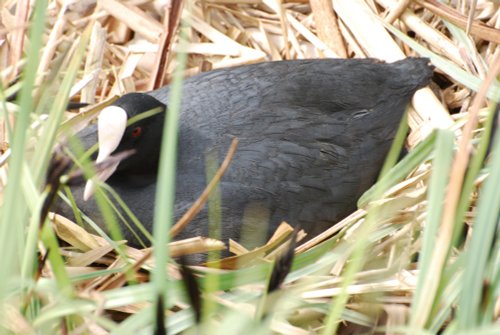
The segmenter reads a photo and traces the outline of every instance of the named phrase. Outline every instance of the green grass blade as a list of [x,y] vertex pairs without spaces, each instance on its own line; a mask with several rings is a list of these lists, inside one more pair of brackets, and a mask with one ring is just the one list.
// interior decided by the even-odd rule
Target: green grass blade
[[485,278],[485,271],[488,260],[491,255],[497,253],[493,248],[493,239],[498,228],[500,213],[500,194],[499,190],[500,180],[500,137],[497,132],[495,137],[493,153],[491,158],[491,162],[488,166],[490,173],[488,178],[483,185],[479,195],[476,219],[473,228],[473,232],[467,252],[467,259],[464,273],[463,288],[460,300],[460,308],[458,311],[458,328],[461,330],[466,330],[477,326],[482,312],[481,303],[483,288],[483,281]]
[[34,175],[37,183],[42,183],[53,148],[58,128],[60,127],[61,121],[68,102],[69,93],[74,82],[78,71],[82,64],[88,42],[89,42],[92,28],[92,24],[89,24],[81,36],[78,42],[78,46],[74,54],[69,54],[70,59],[70,63],[59,89],[58,93],[53,102],[45,128],[40,139],[40,143],[37,147],[33,161],[38,163],[34,166]]
[[424,284],[428,276],[432,276],[435,269],[430,269],[431,260],[435,245],[436,235],[440,225],[445,194],[446,187],[448,183],[451,166],[453,158],[454,136],[453,132],[446,130],[437,130],[436,145],[433,162],[433,169],[430,181],[428,193],[428,211],[427,222],[424,229],[422,246],[422,250],[419,259],[419,271],[420,273],[415,294],[412,303],[412,311],[411,315],[417,315],[421,307],[423,299],[434,299],[434,297],[429,296],[423,292]]
[[[45,12],[47,5],[47,0],[40,0],[35,3],[32,22],[29,32],[30,40],[30,47],[27,56],[27,62],[23,76],[23,83],[19,96],[20,109],[16,116],[15,125],[11,140],[12,153],[9,163],[9,169],[8,182],[5,188],[3,196],[4,202],[1,209],[0,228],[0,244],[2,251],[2,257],[0,257],[0,267],[4,273],[14,274],[19,272],[19,265],[22,261],[21,256],[25,242],[25,220],[28,213],[27,204],[22,193],[21,182],[27,138],[29,130],[30,116],[33,109],[32,93],[38,66],[39,56],[38,50],[42,48],[42,37],[45,26]],[[3,298],[5,281],[0,281],[0,302]]]
[[455,229],[453,243],[455,245],[457,244],[463,230],[463,225],[465,214],[470,207],[471,195],[475,187],[475,183],[477,176],[478,176],[483,165],[489,144],[489,140],[491,137],[492,128],[494,120],[495,107],[493,103],[489,108],[488,116],[484,124],[484,129],[474,155],[472,155],[463,184],[462,193],[457,206],[455,224]]
[[181,95],[183,74],[187,60],[186,46],[187,42],[186,27],[181,22],[179,47],[181,51],[176,54],[177,65],[174,72],[170,91],[168,111],[165,120],[161,148],[157,187],[155,201],[153,233],[154,239],[154,254],[156,266],[153,272],[152,280],[155,287],[155,301],[161,297],[163,302],[163,307],[170,305],[168,299],[169,299],[166,268],[168,260],[168,243],[170,239],[169,232],[174,216],[176,171],[177,143],[179,116],[181,104]]

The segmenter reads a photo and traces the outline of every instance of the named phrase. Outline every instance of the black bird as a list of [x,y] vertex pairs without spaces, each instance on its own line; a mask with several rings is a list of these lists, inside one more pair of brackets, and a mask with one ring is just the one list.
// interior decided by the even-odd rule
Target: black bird
[[[371,59],[335,59],[280,61],[222,69],[196,75],[183,81],[178,148],[175,215],[177,220],[198,197],[207,184],[205,161],[208,152],[223,160],[233,137],[238,137],[239,144],[230,166],[220,182],[221,196],[222,238],[241,240],[253,246],[269,235],[283,221],[299,226],[311,236],[318,234],[352,212],[360,195],[374,183],[383,163],[403,114],[414,92],[428,84],[433,72],[427,58],[409,58],[389,64]],[[136,154],[124,160],[113,171],[100,175],[123,199],[146,227],[151,231],[158,164],[164,117],[168,110],[169,86],[151,92],[126,94],[102,111],[98,121],[100,149],[98,161],[105,160],[108,155],[135,148]],[[179,237],[208,236],[208,212],[206,206]],[[83,201],[83,188],[73,190],[80,209],[102,226],[102,219],[92,199]],[[127,119],[157,107],[163,111],[127,127]],[[87,142],[97,140],[95,127],[80,135]],[[72,218],[72,210],[61,204],[57,211]],[[137,241],[125,228],[124,235],[133,246]]]

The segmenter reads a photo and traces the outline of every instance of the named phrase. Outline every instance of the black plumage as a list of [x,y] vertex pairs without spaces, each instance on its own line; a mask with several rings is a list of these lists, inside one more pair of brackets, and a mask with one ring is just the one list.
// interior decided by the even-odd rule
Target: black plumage
[[[239,138],[239,144],[230,166],[220,183],[221,197],[222,238],[242,239],[248,246],[259,243],[284,220],[293,225],[298,225],[312,236],[318,234],[355,210],[357,199],[376,179],[406,107],[415,91],[428,84],[432,75],[432,68],[424,58],[409,58],[389,64],[369,59],[335,59],[270,62],[212,71],[186,79],[183,84],[179,134],[175,212],[177,219],[188,209],[207,184],[205,158],[208,152],[223,160],[233,137]],[[115,153],[133,148],[137,153],[123,161],[107,182],[116,190],[146,227],[152,228],[155,188],[164,113],[160,113],[128,127]],[[169,86],[151,92],[126,94],[113,104],[126,110],[128,118],[156,107],[168,106]],[[208,235],[208,215],[206,206],[179,237]],[[82,201],[82,189],[75,189],[75,196],[81,209],[100,225],[102,220],[92,200]],[[89,128],[82,137],[86,142],[95,141],[95,129]],[[61,205],[59,211],[71,217],[68,207]],[[123,231],[132,244],[138,244],[132,235]]]

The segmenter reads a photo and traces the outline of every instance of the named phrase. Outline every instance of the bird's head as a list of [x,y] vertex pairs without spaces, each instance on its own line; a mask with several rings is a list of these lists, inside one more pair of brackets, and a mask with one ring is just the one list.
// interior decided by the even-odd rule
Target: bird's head
[[[97,134],[99,149],[96,163],[102,163],[115,153],[131,150],[135,151],[133,155],[98,172],[96,178],[105,182],[111,175],[125,173],[136,175],[155,173],[157,168],[160,152],[160,147],[166,107],[163,103],[146,93],[129,93],[116,100],[113,104],[103,109],[98,116],[97,127]],[[94,192],[94,183],[90,180],[85,187],[84,197],[86,201]]]

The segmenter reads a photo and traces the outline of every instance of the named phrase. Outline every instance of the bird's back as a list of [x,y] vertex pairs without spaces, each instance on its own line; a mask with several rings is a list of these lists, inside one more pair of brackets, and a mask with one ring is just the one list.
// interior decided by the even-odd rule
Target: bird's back
[[[222,162],[233,136],[239,139],[238,149],[221,183],[221,214],[224,237],[238,238],[241,230],[268,234],[266,227],[271,231],[283,220],[300,225],[312,235],[319,233],[354,210],[357,199],[374,181],[384,160],[405,108],[414,92],[428,83],[432,72],[425,59],[408,59],[392,64],[379,63],[373,60],[309,60],[266,63],[209,72],[187,80],[184,85],[179,139],[177,193],[178,216],[190,205],[207,183],[205,162],[208,154]],[[208,212],[205,208],[184,235],[207,234]]]

